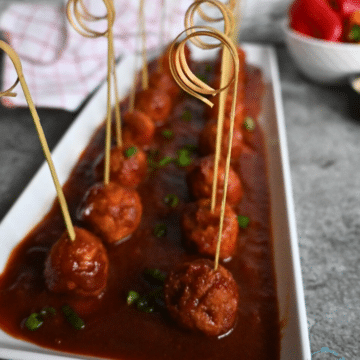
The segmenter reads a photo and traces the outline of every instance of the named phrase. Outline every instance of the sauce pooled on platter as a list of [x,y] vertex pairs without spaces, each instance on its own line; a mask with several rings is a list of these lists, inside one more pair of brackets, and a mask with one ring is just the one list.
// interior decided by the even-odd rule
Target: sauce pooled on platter
[[[172,161],[163,166],[159,166],[162,160],[177,157],[180,149],[191,149],[191,162],[199,159],[202,152],[198,149],[199,135],[207,122],[207,112],[201,102],[180,92],[172,108],[168,121],[161,121],[162,125],[156,128],[153,141],[146,150],[150,159],[148,174],[136,189],[141,199],[143,210],[141,222],[128,240],[116,245],[104,243],[109,259],[107,287],[100,297],[60,294],[49,291],[44,280],[45,261],[51,248],[64,232],[64,222],[57,202],[48,214],[14,250],[0,279],[0,327],[12,336],[55,350],[91,356],[126,360],[195,359],[222,360],[226,359],[273,360],[280,358],[280,326],[273,264],[270,216],[270,202],[266,171],[266,161],[262,133],[257,123],[255,128],[247,138],[247,150],[231,162],[232,168],[240,176],[243,193],[240,202],[233,207],[236,214],[248,217],[251,223],[245,228],[240,227],[236,249],[230,261],[220,264],[231,272],[239,288],[238,314],[235,326],[232,331],[222,338],[213,337],[183,329],[170,318],[163,305],[156,313],[139,312],[136,307],[127,305],[127,296],[130,289],[144,295],[155,289],[143,275],[145,269],[157,268],[168,274],[181,264],[205,257],[189,250],[184,242],[181,225],[183,213],[187,203],[194,202],[186,182],[187,167]],[[94,135],[64,187],[74,225],[88,229],[87,225],[76,217],[84,195],[97,181],[94,166],[104,147],[104,130],[102,126]],[[245,108],[247,116],[256,119],[260,112],[263,87],[261,70],[247,65],[246,72]],[[42,326],[35,331],[28,330],[24,323],[30,315],[49,307],[56,309],[56,314],[46,317]],[[80,330],[74,329],[63,316],[61,308],[67,304],[85,321],[85,327]],[[193,64],[197,74],[214,80],[209,71],[209,64]],[[175,206],[170,206],[166,199],[169,194],[175,194],[178,200]],[[156,236],[153,231],[159,223],[165,229],[161,236]],[[152,63],[149,69],[153,71],[156,65]]]

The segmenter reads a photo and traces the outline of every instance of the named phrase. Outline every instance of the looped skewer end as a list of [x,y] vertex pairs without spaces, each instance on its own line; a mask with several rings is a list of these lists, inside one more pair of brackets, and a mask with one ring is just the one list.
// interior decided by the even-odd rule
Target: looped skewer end
[[[169,57],[170,69],[175,80],[182,89],[205,103],[211,107],[214,106],[212,102],[202,95],[210,95],[214,96],[229,87],[234,82],[239,66],[239,62],[237,58],[237,52],[235,47],[229,37],[216,29],[206,26],[195,26],[181,32],[170,46]],[[190,69],[186,61],[184,48],[186,41],[199,36],[207,36],[217,39],[222,44],[228,48],[234,61],[235,72],[229,80],[228,83],[219,89],[215,89],[211,87],[198,78]],[[183,40],[179,41],[183,34],[188,34]],[[211,45],[207,48],[212,48]]]

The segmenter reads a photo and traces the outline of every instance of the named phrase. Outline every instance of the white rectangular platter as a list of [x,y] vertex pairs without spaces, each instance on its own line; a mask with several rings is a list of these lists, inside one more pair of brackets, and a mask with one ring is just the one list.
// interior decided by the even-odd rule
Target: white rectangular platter
[[[285,129],[277,62],[275,51],[270,47],[246,44],[242,46],[247,54],[247,62],[261,68],[266,82],[266,93],[264,97],[263,109],[260,121],[265,137],[271,200],[271,213],[274,244],[273,244],[280,319],[282,325],[281,336],[281,360],[311,360],[309,343],[297,237]],[[56,194],[47,165],[44,163],[0,225],[0,272],[2,272],[13,249],[42,218],[50,209]],[[53,159],[61,184],[64,184],[82,152],[87,145],[92,135],[104,119],[106,112],[106,88],[104,84],[76,119],[53,152]],[[56,352],[11,337],[0,329],[0,358],[16,360],[36,360],[85,359],[85,357]],[[133,56],[128,56],[121,61],[117,68],[117,75],[120,80],[120,97],[124,97],[128,92],[133,78],[133,74],[142,63]]]

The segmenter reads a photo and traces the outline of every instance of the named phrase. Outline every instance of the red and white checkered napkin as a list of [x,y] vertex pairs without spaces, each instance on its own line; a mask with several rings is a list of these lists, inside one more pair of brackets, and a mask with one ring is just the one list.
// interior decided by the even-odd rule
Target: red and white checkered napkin
[[[106,78],[107,68],[107,38],[86,38],[77,33],[68,22],[65,13],[66,2],[57,5],[23,4],[15,4],[8,7],[1,16],[0,23],[0,28],[4,33],[7,40],[19,55],[21,59],[25,78],[36,106],[41,107],[61,108],[72,111],[78,108],[84,99]],[[186,9],[190,4],[192,0],[165,1],[165,23],[162,28],[161,21],[162,7],[163,0],[145,1],[145,8],[147,40],[147,49],[152,49],[171,41],[183,30],[183,20]],[[116,57],[133,51],[141,45],[138,39],[138,8],[139,0],[115,0],[116,18],[114,25],[114,38]],[[3,82],[3,89],[9,88],[15,81],[17,77],[14,67],[10,59],[5,55]],[[26,100],[19,85],[15,90],[18,94],[15,98],[3,97],[1,100],[5,106],[27,106]],[[91,13],[95,15],[102,15],[106,12],[102,0],[86,0],[87,6]],[[91,28],[97,30],[104,30],[107,22],[101,21],[96,26],[92,23]],[[160,40],[161,28],[164,29],[164,39]]]

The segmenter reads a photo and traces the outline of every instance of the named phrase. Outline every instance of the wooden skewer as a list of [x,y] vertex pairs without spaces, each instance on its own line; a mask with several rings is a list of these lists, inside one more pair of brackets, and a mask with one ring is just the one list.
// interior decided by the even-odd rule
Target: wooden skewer
[[146,28],[145,23],[146,21],[144,12],[144,8],[145,0],[140,0],[139,9],[139,22],[142,41],[142,62],[143,60],[142,69],[142,87],[144,90],[148,89],[149,84],[148,83],[148,73],[147,60],[146,39]]
[[[111,139],[111,105],[112,81],[113,79],[115,90],[115,98],[116,138],[117,146],[122,146],[121,119],[119,106],[119,100],[117,88],[117,83],[115,67],[115,55],[113,41],[113,26],[115,19],[115,12],[113,0],[101,0],[103,1],[107,11],[106,15],[102,16],[94,16],[87,10],[82,0],[69,0],[67,4],[67,16],[71,24],[77,32],[86,37],[90,37],[95,38],[105,36],[108,38],[107,65],[108,70],[107,75],[107,114],[105,136],[105,150],[104,173],[104,185],[107,185],[110,181],[110,161]],[[107,19],[108,25],[106,30],[101,32],[90,29],[85,22],[97,21]]]
[[[224,34],[231,37],[234,30],[234,19],[231,10],[224,4],[216,0],[199,0],[193,3],[188,9],[185,16],[185,28],[191,28],[194,23],[194,17],[196,12],[200,12],[201,8],[200,6],[204,3],[218,8],[222,14],[223,18],[211,18],[207,16],[202,18],[211,22],[224,21]],[[227,94],[227,88],[219,94],[219,106],[217,126],[216,145],[214,164],[214,172],[212,185],[211,206],[211,211],[214,212],[216,205],[216,199],[218,180],[218,170],[221,152],[223,128],[224,119],[225,101]],[[227,49],[224,45],[221,64],[221,80],[220,87],[224,87],[229,78],[229,73],[230,69],[228,65],[229,58]],[[193,37],[192,42],[199,47],[208,49],[221,46],[221,44],[210,45],[202,41],[197,37]],[[192,32],[189,30],[188,34]]]
[[21,62],[17,54],[8,44],[3,41],[0,41],[0,47],[11,59],[18,75],[18,79],[12,87],[6,91],[1,93],[0,96],[13,96],[12,90],[18,82],[20,82],[34,122],[42,148],[56,189],[57,195],[69,237],[73,242],[75,239],[75,233],[64,194],[60,185],[55,169],[45,135],[42,128],[39,117],[33,102],[26,82],[23,74]]
[[[188,29],[181,33],[172,44],[170,48],[170,68],[174,78],[182,89],[193,95],[210,106],[214,105],[209,100],[200,94],[216,95],[218,93],[229,87],[231,83],[234,83],[234,91],[230,117],[229,141],[228,146],[228,151],[226,159],[225,172],[224,187],[220,213],[220,219],[219,232],[215,258],[214,270],[217,270],[218,267],[224,219],[227,191],[229,176],[232,142],[234,125],[236,102],[238,83],[239,62],[237,50],[230,38],[216,29],[209,27],[192,27],[185,38],[181,41],[176,49],[175,48],[177,41]],[[184,48],[186,41],[197,36],[208,36],[219,40],[229,51],[234,63],[234,72],[226,85],[217,90],[213,89],[201,81],[200,82],[190,82],[193,78],[191,74],[193,75],[186,63],[186,59],[184,53]]]

